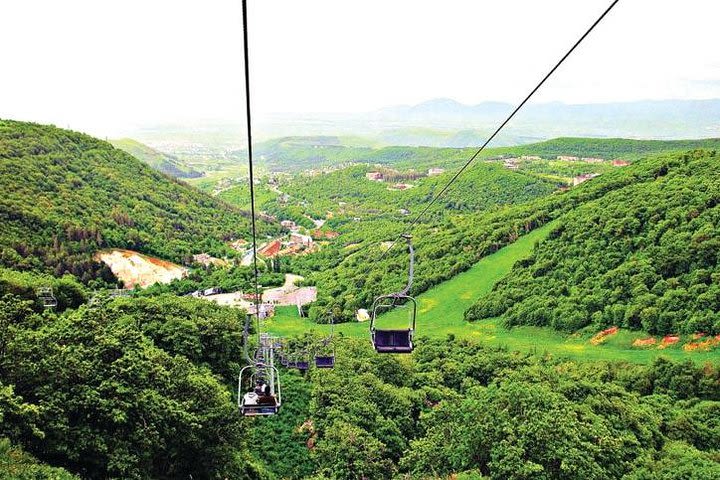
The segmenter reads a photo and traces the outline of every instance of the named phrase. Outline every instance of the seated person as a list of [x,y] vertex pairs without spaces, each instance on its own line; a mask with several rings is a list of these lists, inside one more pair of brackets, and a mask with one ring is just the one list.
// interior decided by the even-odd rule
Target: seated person
[[263,394],[258,398],[257,403],[260,405],[266,405],[273,406],[277,405],[276,399],[271,393],[270,387],[265,384]]
[[248,392],[244,395],[243,400],[243,405],[257,405],[260,397],[254,392]]

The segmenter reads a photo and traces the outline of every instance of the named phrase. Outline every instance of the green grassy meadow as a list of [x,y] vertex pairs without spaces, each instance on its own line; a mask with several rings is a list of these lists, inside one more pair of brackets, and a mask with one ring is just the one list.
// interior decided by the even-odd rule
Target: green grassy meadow
[[[639,363],[648,363],[660,356],[665,356],[678,360],[691,359],[699,362],[720,360],[720,350],[685,352],[679,345],[660,350],[656,347],[638,348],[630,346],[635,339],[648,337],[647,333],[621,330],[600,345],[590,344],[591,334],[579,334],[567,335],[546,327],[518,327],[511,329],[502,328],[499,319],[491,319],[478,322],[466,322],[462,314],[478,298],[490,292],[494,285],[508,273],[516,262],[530,254],[535,244],[547,236],[552,228],[549,224],[522,237],[512,244],[481,260],[470,269],[418,296],[418,307],[416,331],[416,341],[422,341],[422,337],[445,338],[449,335],[495,346],[503,346],[514,351],[532,352],[589,361],[610,360],[623,360]],[[328,325],[319,325],[305,318],[299,318],[296,307],[279,307],[274,318],[266,321],[264,328],[271,333],[282,336],[292,336],[307,333],[328,334]],[[369,324],[353,322],[335,325],[335,334],[348,337],[369,337]],[[401,327],[408,324],[408,313],[406,308],[399,308],[380,317],[379,325],[389,327]]]

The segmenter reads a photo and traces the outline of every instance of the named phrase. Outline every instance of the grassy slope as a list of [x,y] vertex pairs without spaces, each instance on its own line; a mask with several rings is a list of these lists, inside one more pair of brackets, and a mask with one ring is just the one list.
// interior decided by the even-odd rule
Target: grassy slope
[[[494,319],[478,322],[466,322],[463,318],[463,313],[477,298],[490,292],[494,284],[507,274],[518,260],[529,256],[536,242],[546,237],[552,227],[548,225],[522,237],[514,243],[492,255],[485,257],[469,270],[464,272],[418,296],[419,305],[417,331],[419,338],[423,336],[443,338],[452,333],[458,338],[467,338],[483,343],[506,346],[512,350],[545,352],[585,360],[625,360],[643,363],[649,362],[662,355],[678,359],[692,359],[698,361],[720,359],[720,352],[696,352],[689,354],[678,348],[640,350],[629,348],[633,340],[648,336],[640,332],[623,331],[600,346],[590,345],[588,337],[563,335],[549,328],[523,327],[506,330]],[[298,317],[295,307],[279,308],[276,316],[267,322],[266,327],[272,333],[284,336],[299,335],[306,332],[327,332],[328,327]],[[335,326],[335,332],[350,337],[368,337],[368,323],[346,323]],[[397,310],[381,318],[384,325],[405,325],[405,311]]]

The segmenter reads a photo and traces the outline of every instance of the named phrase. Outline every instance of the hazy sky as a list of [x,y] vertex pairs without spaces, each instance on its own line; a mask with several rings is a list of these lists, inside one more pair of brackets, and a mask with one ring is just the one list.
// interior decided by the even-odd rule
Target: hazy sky
[[[518,102],[610,2],[606,0],[508,0],[502,1],[438,0],[250,0],[249,13],[253,107],[256,112],[360,112],[398,104],[411,104],[446,96],[470,104],[488,100]],[[242,26],[240,0],[1,0],[0,5],[0,117],[52,123],[106,136],[156,122],[243,118]],[[713,0],[623,0],[539,94],[536,101],[583,103],[645,99],[720,97],[720,61],[717,30],[720,2]]]

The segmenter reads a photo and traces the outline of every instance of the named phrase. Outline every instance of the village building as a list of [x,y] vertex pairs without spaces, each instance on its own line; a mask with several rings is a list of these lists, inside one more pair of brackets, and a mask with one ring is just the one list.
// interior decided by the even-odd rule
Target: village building
[[380,172],[374,171],[376,172],[370,172],[366,173],[366,177],[368,180],[375,181],[383,181],[384,178],[382,173]]
[[209,288],[202,291],[202,295],[205,296],[214,295],[222,293],[222,292],[221,288],[217,287],[211,287],[213,288]]
[[575,156],[559,155],[555,158],[558,160],[565,161],[576,161],[580,160],[579,157]]
[[601,158],[591,157],[584,157],[580,159],[583,160],[581,161],[588,163],[601,163],[605,161],[605,160]]
[[399,213],[403,215],[410,215],[410,211],[404,208],[399,210]]
[[317,300],[317,287],[296,287],[289,289],[282,287],[265,290],[262,295],[262,299],[263,303],[279,306],[289,306],[306,305]]
[[434,176],[443,174],[445,171],[445,169],[441,168],[430,168],[427,173],[428,176]]
[[401,183],[397,183],[393,185],[391,185],[393,186],[388,188],[391,190],[405,190],[413,187],[413,185],[409,184]]
[[519,168],[518,159],[516,158],[508,158],[503,161],[503,166],[511,170],[518,170]]
[[280,223],[282,227],[291,230],[292,230],[298,227],[297,226],[295,222],[291,220],[282,220]]
[[290,236],[290,244],[299,245],[310,247],[313,245],[313,241],[311,237],[307,235],[299,234],[301,233],[292,233]]
[[280,240],[274,240],[261,247],[258,251],[258,255],[261,255],[265,257],[271,258],[275,256],[279,253],[282,248],[282,244]]
[[[275,315],[275,305],[268,303],[261,303],[259,306],[259,312],[258,317],[261,319],[272,317]],[[256,311],[256,304],[251,304],[245,307],[248,314],[255,315]]]
[[202,253],[193,255],[193,263],[195,263],[203,266],[208,267],[212,265],[219,266],[224,266],[229,263],[225,260],[214,257],[206,253]]
[[535,155],[524,155],[520,157],[523,160],[541,160],[543,159],[539,156]]
[[630,162],[620,159],[616,159],[611,162],[612,166],[617,167],[622,167],[630,165]]

